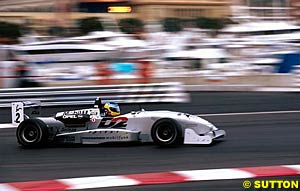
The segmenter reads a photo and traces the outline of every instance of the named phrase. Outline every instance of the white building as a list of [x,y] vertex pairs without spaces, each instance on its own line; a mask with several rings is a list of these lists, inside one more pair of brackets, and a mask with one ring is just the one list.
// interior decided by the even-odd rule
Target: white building
[[232,18],[236,21],[241,22],[245,21],[266,20],[291,20],[295,18],[290,13],[293,8],[290,4],[290,0],[233,0],[232,13]]

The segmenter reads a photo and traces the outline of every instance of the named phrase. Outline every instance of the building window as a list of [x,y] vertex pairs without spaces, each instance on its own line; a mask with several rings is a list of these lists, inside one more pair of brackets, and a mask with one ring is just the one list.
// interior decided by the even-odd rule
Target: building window
[[254,7],[287,7],[288,5],[288,4],[287,0],[250,0],[245,2],[249,5],[247,6]]
[[178,17],[199,17],[203,16],[203,10],[199,9],[175,9],[175,16]]

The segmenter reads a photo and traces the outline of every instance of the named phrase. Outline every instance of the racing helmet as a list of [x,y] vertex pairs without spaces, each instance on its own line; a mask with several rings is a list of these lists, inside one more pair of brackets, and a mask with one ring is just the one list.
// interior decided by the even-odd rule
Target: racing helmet
[[118,104],[116,103],[110,102],[106,102],[108,103],[105,103],[103,107],[104,107],[104,111],[105,110],[107,115],[109,116],[113,116],[112,117],[120,115],[120,109]]

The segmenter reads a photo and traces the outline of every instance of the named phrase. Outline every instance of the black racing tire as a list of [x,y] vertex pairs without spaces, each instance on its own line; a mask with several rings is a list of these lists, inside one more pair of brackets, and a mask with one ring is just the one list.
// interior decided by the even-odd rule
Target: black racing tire
[[155,122],[151,129],[151,136],[153,140],[154,143],[160,146],[165,147],[172,146],[176,146],[183,143],[182,130],[182,129],[179,123],[176,121],[172,119],[168,118],[164,118]]
[[17,139],[19,144],[20,144],[24,147],[32,148],[35,147],[41,147],[46,145],[48,141],[48,137],[49,135],[46,124],[42,121],[38,119],[26,119],[28,120],[24,120],[18,127],[16,133]]

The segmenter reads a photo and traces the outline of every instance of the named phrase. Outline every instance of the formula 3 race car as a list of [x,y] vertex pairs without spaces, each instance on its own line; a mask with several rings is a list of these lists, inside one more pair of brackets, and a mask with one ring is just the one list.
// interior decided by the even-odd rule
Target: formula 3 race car
[[[97,97],[93,108],[61,112],[56,113],[55,117],[38,117],[30,118],[25,116],[24,120],[18,125],[16,133],[18,143],[25,147],[38,147],[45,146],[50,143],[67,144],[97,144],[115,142],[153,142],[160,146],[172,146],[182,144],[211,144],[214,140],[225,136],[225,131],[217,128],[211,123],[197,116],[179,112],[165,111],[146,111],[142,109],[139,111],[135,111],[114,117],[106,117],[101,99]],[[12,109],[13,114],[22,107],[13,103],[12,107],[17,107]]]

